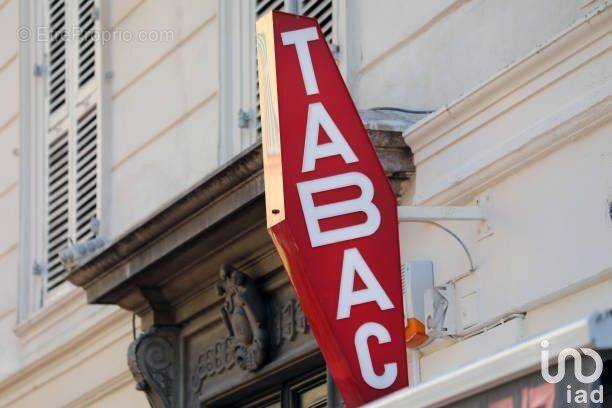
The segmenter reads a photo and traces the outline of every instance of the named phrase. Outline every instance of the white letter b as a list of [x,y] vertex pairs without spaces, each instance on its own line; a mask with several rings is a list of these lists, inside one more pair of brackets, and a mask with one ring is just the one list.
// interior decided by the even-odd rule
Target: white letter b
[[[372,202],[374,194],[374,188],[369,178],[360,172],[351,172],[343,174],[297,183],[298,191],[311,243],[315,247],[373,235],[380,225],[381,218],[379,210]],[[357,198],[319,206],[315,206],[312,194],[356,185],[361,191],[361,195]],[[326,231],[321,231],[319,220],[353,213],[362,212],[366,215],[366,222]]]

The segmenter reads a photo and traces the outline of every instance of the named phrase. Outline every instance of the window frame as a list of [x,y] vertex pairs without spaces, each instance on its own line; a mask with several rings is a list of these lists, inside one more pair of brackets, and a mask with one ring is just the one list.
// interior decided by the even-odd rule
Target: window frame
[[[280,382],[266,391],[256,395],[243,402],[244,408],[266,407],[278,404],[279,408],[303,408],[300,404],[300,396],[311,390],[322,385],[326,385],[326,391],[325,406],[332,408],[335,403],[330,400],[330,387],[336,386],[329,382],[331,378],[327,372],[324,366],[291,379]],[[318,401],[319,404],[324,401]]]
[[[229,1],[219,0],[219,90],[219,113],[220,133],[218,150],[219,164],[224,163],[251,145],[258,141],[256,104],[257,92],[255,34],[255,0],[241,1]],[[341,72],[345,79],[348,72],[347,58],[346,12],[348,4],[347,0],[332,0],[333,26],[332,42],[339,50],[336,57]],[[284,0],[288,2],[287,11],[296,13],[299,0]],[[240,127],[239,111],[248,115],[248,127]]]
[[[51,114],[49,110],[49,95],[48,91],[49,67],[48,42],[37,38],[39,34],[48,36],[48,0],[40,2],[20,2],[20,26],[30,28],[33,34],[29,40],[20,43],[20,104],[20,222],[18,304],[17,316],[18,324],[24,322],[40,310],[79,290],[66,280],[47,294],[45,287],[45,272],[47,236],[47,182],[48,162],[47,151],[50,139],[65,131],[69,131],[69,181],[71,188],[69,195],[69,237],[75,229],[76,213],[75,173],[76,123],[82,113],[96,103],[97,112],[97,211],[98,219],[104,220],[108,211],[107,177],[108,167],[106,161],[109,156],[105,151],[109,144],[105,142],[106,116],[108,102],[109,84],[105,84],[103,70],[103,43],[95,40],[95,76],[79,90],[78,83],[78,40],[68,33],[66,41],[66,100],[63,107]],[[78,24],[78,13],[79,0],[66,0],[66,30]],[[106,26],[100,0],[94,0],[94,11],[96,15],[95,30]],[[100,236],[108,233],[108,223],[101,221]]]

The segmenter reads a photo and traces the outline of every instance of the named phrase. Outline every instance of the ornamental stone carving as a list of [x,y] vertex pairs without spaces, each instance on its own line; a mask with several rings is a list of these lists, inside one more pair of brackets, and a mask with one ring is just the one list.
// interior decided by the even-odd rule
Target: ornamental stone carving
[[[242,368],[235,362],[237,353],[234,338],[228,335],[199,350],[195,359],[195,364],[190,377],[192,394],[198,394],[206,380],[228,372],[236,367]],[[270,350],[270,346],[277,351],[285,341],[291,342],[297,339],[298,335],[306,335],[309,331],[309,326],[304,313],[298,301],[293,297],[281,303],[272,300],[270,307],[271,315],[267,316],[268,324],[271,329],[269,339],[268,360],[274,350]]]
[[222,266],[220,273],[220,279],[217,284],[217,289],[219,296],[224,296],[224,303],[221,310],[221,315],[231,341],[234,355],[233,361],[241,368],[248,371],[257,371],[266,361],[268,356],[269,336],[267,328],[267,310],[263,299],[251,278],[242,272],[230,266]]
[[128,351],[128,365],[137,383],[136,388],[145,392],[152,407],[157,408],[170,408],[178,406],[178,393],[179,361],[178,350],[179,328],[175,326],[154,326],[148,331],[142,334],[130,344]]
[[293,341],[298,334],[306,334],[309,330],[309,325],[303,310],[297,299],[290,299],[283,304],[277,304],[273,305],[274,311],[272,318],[272,326],[273,330],[272,334],[274,346],[276,347],[280,347],[284,341]]
[[235,366],[235,358],[234,343],[231,337],[227,337],[217,340],[214,344],[200,351],[197,358],[197,363],[191,377],[191,389],[194,394],[199,392],[204,381],[209,378],[230,370]]

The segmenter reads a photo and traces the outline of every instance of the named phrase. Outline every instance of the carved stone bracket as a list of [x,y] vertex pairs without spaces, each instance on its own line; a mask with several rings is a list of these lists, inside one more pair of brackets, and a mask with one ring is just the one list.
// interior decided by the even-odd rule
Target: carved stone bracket
[[128,351],[128,365],[137,383],[136,388],[145,392],[152,407],[157,408],[171,408],[179,406],[178,396],[179,392],[179,328],[175,326],[153,326],[150,330],[142,334],[130,344]]
[[218,294],[226,299],[220,312],[228,333],[228,337],[232,340],[232,349],[234,353],[234,360],[239,367],[248,371],[255,371],[265,364],[268,357],[269,335],[267,328],[267,310],[263,298],[251,278],[242,272],[230,266],[223,266],[220,272],[220,279],[217,284]]

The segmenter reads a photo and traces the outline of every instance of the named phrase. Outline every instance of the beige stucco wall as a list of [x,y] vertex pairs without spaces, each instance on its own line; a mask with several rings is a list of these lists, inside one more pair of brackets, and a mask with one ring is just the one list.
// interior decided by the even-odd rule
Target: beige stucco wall
[[[603,279],[591,281],[610,267],[610,223],[599,213],[612,182],[604,177],[601,155],[610,151],[610,124],[601,124],[501,178],[466,193],[430,189],[485,148],[494,149],[487,141],[495,134],[500,145],[515,132],[528,130],[560,106],[610,82],[610,54],[598,54],[580,68],[562,68],[573,73],[540,99],[520,100],[508,113],[500,107],[489,127],[476,128],[477,119],[466,119],[461,126],[482,129],[439,153],[453,159],[421,162],[405,203],[431,203],[443,195],[437,203],[471,203],[486,192],[500,215],[492,221],[493,235],[480,241],[474,225],[454,225],[473,249],[482,271],[463,283],[462,292],[478,291],[483,323],[520,307],[531,311],[522,328],[526,334],[537,333],[607,303],[602,295],[611,283]],[[217,0],[144,0],[104,1],[102,11],[111,30],[171,30],[176,34],[171,42],[109,42],[104,49],[104,86],[109,97],[109,125],[103,137],[108,148],[108,216],[104,221],[110,239],[120,235],[195,183],[218,165],[219,115],[219,25]],[[346,27],[340,45],[350,89],[359,107],[390,106],[412,109],[438,109],[471,91],[571,26],[603,2],[582,0],[454,1],[339,0]],[[83,294],[76,291],[16,327],[19,221],[19,109],[18,0],[3,0],[0,9],[0,406],[32,407],[45,406],[147,406],[144,396],[135,390],[124,359],[131,336],[131,316],[115,308],[87,306]],[[408,259],[428,258],[435,260],[439,280],[455,275],[466,264],[459,249],[436,231],[414,225],[402,226],[403,256]],[[425,352],[422,360],[424,379],[464,362],[459,359],[443,365],[453,345],[445,344]],[[507,292],[499,295],[499,282],[507,280]],[[581,307],[567,307],[569,296]],[[567,219],[567,214],[578,214],[586,217]],[[473,349],[491,350],[475,342]],[[453,126],[451,119],[436,126]],[[571,293],[561,291],[571,285]]]
[[18,361],[15,351],[19,346],[18,340],[13,333],[16,317],[19,223],[18,218],[19,202],[19,73],[18,41],[15,34],[19,24],[18,9],[18,1],[11,0],[0,3],[0,34],[3,39],[0,48],[0,210],[0,283],[0,338],[0,375],[5,375]]
[[439,0],[415,3],[410,1],[394,0],[386,1],[384,8],[376,1],[362,0],[350,3],[352,20],[346,24],[353,24],[355,38],[351,66],[351,90],[360,107],[395,106],[411,109],[435,110],[450,102],[488,79],[502,69],[519,59],[569,26],[591,8],[581,7],[589,2],[582,0],[547,0],[535,2],[526,0],[508,2],[503,0],[475,0],[469,1]]
[[[217,4],[216,0],[170,2],[159,0],[134,3],[131,8],[122,4],[117,12],[112,12],[111,28],[135,32],[142,30],[169,30],[175,34],[172,42],[110,42],[108,48],[110,63],[108,68],[114,74],[111,81],[112,106],[111,147],[112,155],[110,236],[116,236],[189,187],[217,166],[218,113],[218,39]],[[113,8],[117,2],[109,3]]]

